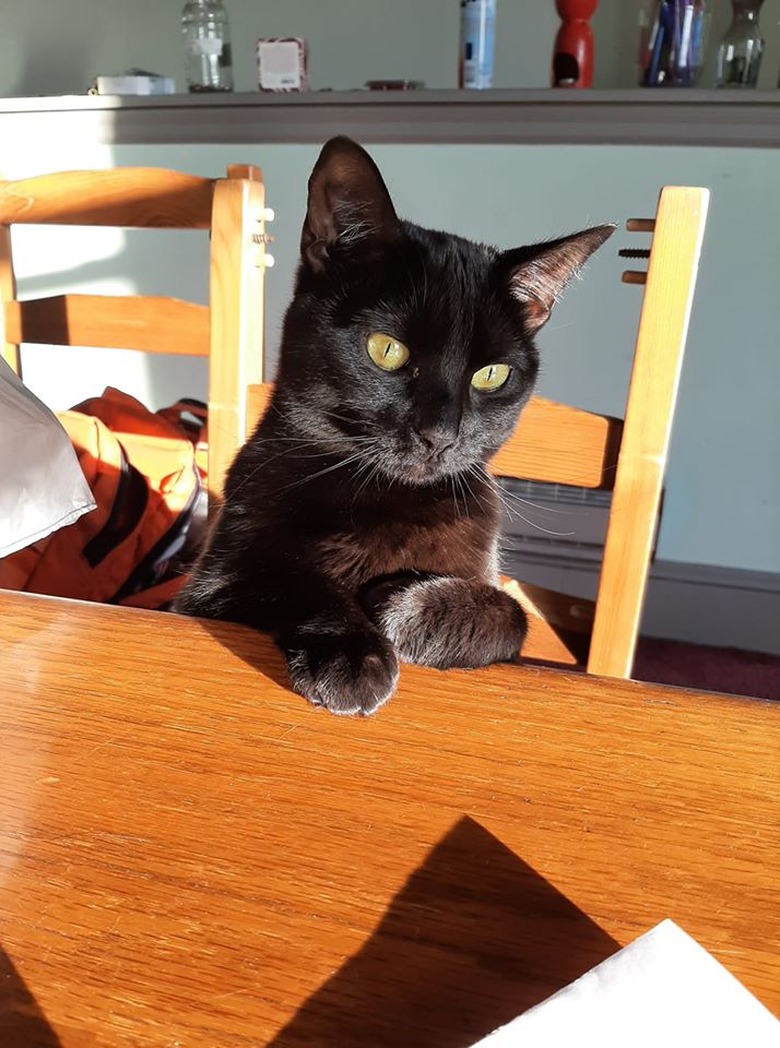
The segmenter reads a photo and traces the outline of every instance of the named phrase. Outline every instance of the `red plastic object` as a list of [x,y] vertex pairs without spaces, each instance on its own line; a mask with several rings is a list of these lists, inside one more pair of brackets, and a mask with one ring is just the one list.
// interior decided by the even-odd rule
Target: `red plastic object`
[[583,88],[592,86],[594,58],[594,42],[589,20],[596,10],[599,0],[555,0],[556,9],[562,21],[555,40],[552,67],[552,87]]

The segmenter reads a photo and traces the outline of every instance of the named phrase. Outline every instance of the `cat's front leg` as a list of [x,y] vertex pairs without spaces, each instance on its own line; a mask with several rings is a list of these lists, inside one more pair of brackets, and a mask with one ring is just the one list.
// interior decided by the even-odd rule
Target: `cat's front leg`
[[316,616],[289,625],[276,634],[276,640],[285,656],[293,688],[316,706],[323,706],[333,713],[344,715],[372,714],[389,699],[395,690],[398,677],[398,662],[392,645],[359,610],[336,605]]
[[279,565],[272,567],[259,561],[245,562],[238,570],[216,551],[217,543],[205,555],[197,571],[174,605],[174,610],[189,615],[239,622],[272,634],[286,659],[293,689],[314,704],[343,715],[371,714],[387,701],[394,692],[398,676],[398,662],[391,644],[377,629],[354,598],[310,567],[296,565],[292,556],[279,555]]
[[517,660],[527,629],[526,615],[520,605],[502,590],[483,582],[447,576],[428,575],[417,577],[407,575],[380,581],[365,588],[362,595],[362,602],[367,612],[403,661],[444,669],[457,667],[472,668],[497,662]]

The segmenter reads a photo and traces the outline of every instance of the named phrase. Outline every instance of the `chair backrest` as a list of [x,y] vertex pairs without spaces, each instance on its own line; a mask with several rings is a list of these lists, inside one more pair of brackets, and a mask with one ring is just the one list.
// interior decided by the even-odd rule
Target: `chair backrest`
[[[128,349],[209,357],[209,492],[220,494],[226,469],[246,435],[246,390],[263,378],[263,301],[267,212],[260,169],[245,165],[232,165],[223,179],[210,179],[163,169],[119,168],[103,171],[68,171],[0,184],[0,352],[19,375],[21,371],[20,346],[24,343]],[[129,228],[210,230],[210,290],[208,306],[161,297],[69,294],[39,299],[18,300],[11,247],[11,227],[18,224],[97,226]]]
[[[583,661],[589,673],[626,678],[631,674],[648,576],[674,412],[710,196],[708,189],[689,187],[663,187],[654,219],[629,219],[627,230],[653,234],[649,251],[628,251],[629,257],[648,255],[648,272],[628,271],[622,275],[625,283],[645,285],[624,422],[592,415],[576,436],[582,443],[568,458],[583,473],[580,480],[563,480],[557,456],[568,452],[568,441],[579,414],[561,408],[563,424],[547,431],[533,416],[524,415],[514,435],[492,463],[496,472],[613,490],[596,604],[562,596],[534,586],[514,583],[511,591],[526,607],[532,625],[522,653],[526,657],[571,664]],[[515,469],[515,447],[523,447],[527,458],[534,451],[538,474]],[[580,642],[583,635],[590,635],[585,645]],[[586,471],[598,482],[588,482]]]
[[[653,233],[650,250],[630,253],[649,256],[648,272],[627,271],[623,282],[645,285],[624,422],[535,396],[526,407],[513,434],[489,464],[496,475],[612,491],[612,501],[596,604],[507,579],[507,588],[529,612],[529,632],[522,650],[523,657],[570,665],[584,664],[591,673],[621,677],[630,677],[647,581],[678,386],[709,201],[709,190],[690,187],[663,187],[654,219],[628,220],[628,231]],[[250,388],[247,400],[249,429],[261,418],[273,389],[268,383]]]

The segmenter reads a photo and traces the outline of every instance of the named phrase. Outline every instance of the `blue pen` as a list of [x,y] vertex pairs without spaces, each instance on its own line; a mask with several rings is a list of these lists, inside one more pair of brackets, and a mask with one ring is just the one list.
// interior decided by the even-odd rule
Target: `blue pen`
[[646,68],[644,78],[644,82],[646,86],[652,86],[654,85],[658,62],[660,55],[661,40],[663,33],[661,22],[661,12],[663,4],[659,1],[648,44],[649,59]]
[[661,59],[664,48],[670,45],[670,18],[671,12],[667,0],[660,1],[657,19],[657,25],[652,43],[652,54],[646,77],[646,85],[651,86],[656,86],[662,81],[659,80]]
[[677,37],[678,47],[675,64],[678,82],[686,85],[690,83],[692,77],[693,65],[691,50],[691,41],[692,23],[694,12],[693,0],[685,0],[685,3],[678,3],[677,18],[679,23]]
[[700,53],[703,41],[703,34],[705,19],[704,5],[700,0],[696,0],[691,40],[691,54],[692,64],[695,68],[698,63],[698,57]]

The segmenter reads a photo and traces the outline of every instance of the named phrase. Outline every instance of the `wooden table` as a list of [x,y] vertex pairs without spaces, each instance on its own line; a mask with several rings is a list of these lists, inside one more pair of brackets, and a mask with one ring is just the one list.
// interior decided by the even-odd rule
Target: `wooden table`
[[373,719],[344,720],[312,709],[286,689],[283,663],[268,640],[247,630],[150,613],[0,593],[0,665],[2,752],[0,771],[0,1044],[4,1047],[101,1045],[165,1048],[272,1046],[462,1047],[553,992],[667,916],[677,921],[777,1013],[780,1009],[780,705],[518,667],[447,673],[405,667],[397,697]]

